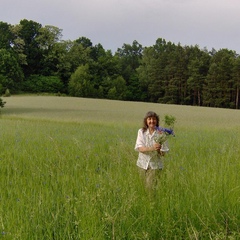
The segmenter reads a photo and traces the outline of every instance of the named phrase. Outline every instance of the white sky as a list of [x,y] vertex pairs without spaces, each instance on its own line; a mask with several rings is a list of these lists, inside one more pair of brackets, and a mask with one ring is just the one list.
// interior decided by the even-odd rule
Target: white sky
[[135,40],[144,46],[153,46],[159,37],[176,44],[180,43],[182,46],[199,45],[201,50],[205,47],[210,51],[213,47],[217,50],[224,48],[235,51],[240,54],[240,0],[64,0],[1,0],[0,7],[0,21],[6,22],[13,25],[17,24],[23,19],[32,20],[43,25],[52,25],[62,29],[62,40],[74,40],[80,37],[87,37],[92,41],[93,45],[102,44],[105,50],[111,49],[113,53],[125,43],[130,45]]

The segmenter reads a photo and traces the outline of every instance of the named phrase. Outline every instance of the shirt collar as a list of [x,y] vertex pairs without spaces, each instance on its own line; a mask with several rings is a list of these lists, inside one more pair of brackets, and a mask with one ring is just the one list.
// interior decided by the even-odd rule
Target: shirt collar
[[152,135],[151,135],[149,131],[149,129],[147,129],[146,134],[146,135],[153,136],[155,134],[156,130],[155,129]]

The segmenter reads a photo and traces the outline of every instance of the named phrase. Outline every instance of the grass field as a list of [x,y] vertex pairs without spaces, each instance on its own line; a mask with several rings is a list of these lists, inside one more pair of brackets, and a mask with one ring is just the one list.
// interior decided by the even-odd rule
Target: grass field
[[[240,181],[239,177],[240,111],[236,110],[145,103],[62,97],[34,96],[15,96],[4,99],[7,103],[1,111],[0,120],[0,190],[0,239],[91,239],[95,240],[114,239],[149,239],[153,240],[164,239],[240,239]],[[170,151],[165,159],[165,167],[159,184],[154,195],[149,195],[145,189],[136,166],[137,154],[134,150],[137,132],[142,125],[143,117],[148,110],[156,111],[163,120],[166,114],[175,116],[177,120],[175,127],[176,137],[169,138]]]

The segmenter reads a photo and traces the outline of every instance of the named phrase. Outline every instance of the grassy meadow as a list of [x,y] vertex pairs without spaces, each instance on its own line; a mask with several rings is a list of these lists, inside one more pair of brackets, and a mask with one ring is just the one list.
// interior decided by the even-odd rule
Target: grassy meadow
[[[231,240],[240,239],[240,165],[239,161],[240,151],[240,111],[236,110],[156,104],[152,103],[130,102],[64,97],[42,96],[14,96],[4,99],[7,103],[1,111],[0,120],[0,239],[38,240],[43,239],[65,240],[70,239],[103,240],[107,239],[122,240],[149,239],[153,240],[186,239],[227,239]],[[150,110],[156,111],[163,120],[165,115],[176,116],[175,132],[176,136],[169,139],[170,152],[166,156],[160,183],[154,193],[148,194],[136,166],[137,154],[134,149],[138,129],[142,126],[142,121],[145,113]]]

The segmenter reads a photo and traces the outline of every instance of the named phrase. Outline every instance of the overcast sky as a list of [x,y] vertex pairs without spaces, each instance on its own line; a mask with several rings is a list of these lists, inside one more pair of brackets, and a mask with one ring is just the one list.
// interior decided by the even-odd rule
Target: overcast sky
[[205,46],[210,51],[213,47],[217,50],[224,48],[235,51],[240,54],[240,0],[63,0],[1,0],[0,7],[0,21],[6,22],[13,25],[17,24],[23,19],[32,20],[43,25],[52,25],[62,29],[62,40],[74,40],[80,37],[86,37],[90,39],[94,45],[101,43],[105,50],[111,49],[113,53],[125,43],[130,45],[135,40],[144,46],[153,46],[159,37],[176,44],[180,43],[183,46],[198,45],[202,50]]

